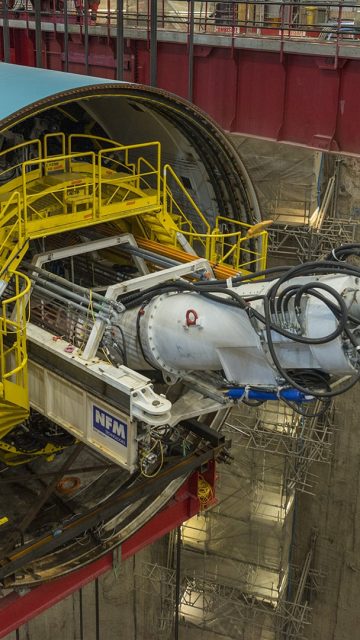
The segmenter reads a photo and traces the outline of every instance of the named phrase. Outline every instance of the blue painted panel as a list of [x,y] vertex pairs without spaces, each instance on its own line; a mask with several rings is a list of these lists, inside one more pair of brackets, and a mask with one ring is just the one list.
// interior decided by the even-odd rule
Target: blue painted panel
[[0,82],[1,90],[0,113],[0,119],[4,119],[19,110],[29,105],[45,98],[64,91],[89,86],[89,87],[100,84],[122,84],[121,82],[69,73],[33,68],[17,65],[4,63],[0,63]]
[[114,440],[125,447],[127,447],[127,424],[123,421],[107,412],[101,408],[97,407],[94,403],[93,407],[92,424],[92,428],[103,435]]

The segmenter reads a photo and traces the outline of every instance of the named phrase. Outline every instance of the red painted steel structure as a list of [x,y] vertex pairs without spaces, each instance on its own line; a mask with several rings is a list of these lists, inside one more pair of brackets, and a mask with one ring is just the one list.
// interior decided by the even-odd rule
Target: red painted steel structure
[[[22,596],[14,592],[0,600],[0,639],[19,627],[114,567],[114,557],[113,552],[109,552],[98,560],[80,569],[61,578],[34,588]],[[125,560],[180,525],[200,511],[200,504],[197,494],[198,472],[194,472],[186,481],[169,504],[132,536],[121,545],[121,561]],[[212,487],[213,491],[211,501],[214,502],[215,462],[209,462],[203,475]]]
[[[358,127],[358,106],[360,102],[360,59],[339,58],[335,64],[334,59],[321,56],[247,49],[195,45],[193,51],[193,102],[208,113],[229,132],[298,144],[329,151],[360,154],[360,137]],[[157,48],[157,85],[162,88],[187,98],[188,92],[189,57],[186,43],[160,41]],[[124,61],[124,80],[150,84],[150,49],[148,41],[127,38],[125,42]],[[88,74],[115,79],[115,39],[88,34]],[[10,28],[12,62],[35,66],[34,30]],[[42,32],[42,50],[43,66],[55,70],[64,69],[62,33]],[[68,50],[68,71],[85,74],[84,35],[74,33],[69,35]]]

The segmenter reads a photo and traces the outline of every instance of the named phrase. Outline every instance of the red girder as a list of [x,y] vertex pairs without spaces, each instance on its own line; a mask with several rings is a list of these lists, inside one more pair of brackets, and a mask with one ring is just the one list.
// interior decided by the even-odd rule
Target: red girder
[[[98,560],[61,578],[32,589],[26,594],[21,596],[14,592],[0,600],[0,639],[5,636],[71,594],[109,570],[113,568],[114,557],[113,552],[109,552]],[[187,480],[168,505],[138,531],[121,545],[121,561],[126,560],[146,546],[159,539],[199,512],[200,505],[197,493],[198,472],[194,472]],[[215,471],[215,462],[209,462],[204,476],[212,487],[214,497]]]
[[[322,56],[279,52],[195,45],[193,61],[193,102],[207,112],[228,131],[331,151],[355,154],[360,154],[360,139],[357,129],[357,113],[360,96],[360,59],[337,58],[326,58]],[[186,43],[158,42],[157,61],[157,86],[188,98],[188,80],[189,52]],[[88,44],[88,74],[115,79],[115,41],[111,37],[103,38],[90,34]],[[150,53],[148,41],[127,38],[124,59],[124,80],[150,84]],[[11,28],[11,59],[18,64],[34,65],[34,32],[24,29]],[[42,32],[43,66],[60,71],[64,65],[62,34]],[[72,34],[68,44],[69,72],[85,73],[84,40],[81,34]]]

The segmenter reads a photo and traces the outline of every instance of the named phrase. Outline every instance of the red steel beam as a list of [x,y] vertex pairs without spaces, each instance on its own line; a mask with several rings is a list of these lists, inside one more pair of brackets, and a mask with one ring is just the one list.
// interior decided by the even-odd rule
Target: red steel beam
[[[113,569],[113,552],[108,552],[98,560],[61,578],[34,588],[25,594],[21,596],[14,592],[0,600],[0,639],[19,627],[92,581],[107,571]],[[198,472],[194,472],[186,481],[168,505],[138,531],[121,545],[121,561],[125,560],[147,546],[165,535],[199,512],[200,504],[197,495]],[[215,475],[215,463],[210,462],[204,475],[214,491]]]
[[[317,55],[264,51],[255,48],[250,50],[209,46],[195,46],[193,62],[193,100],[228,131],[284,142],[293,143],[337,153],[360,154],[360,137],[358,133],[358,106],[360,102],[360,59],[339,58],[335,64],[334,59]],[[185,43],[159,42],[157,49],[157,72],[158,86],[187,98],[188,84],[189,50]],[[127,38],[125,42],[124,63],[124,80],[150,84],[150,53],[147,41]],[[114,40],[110,37],[106,40],[89,34],[88,70],[90,75],[114,79],[116,74],[116,62],[114,58]],[[11,60],[20,64],[34,65],[33,34],[26,30],[11,28]],[[42,33],[43,67],[56,70],[64,69],[62,33]],[[85,73],[84,40],[74,33],[68,44],[68,71],[78,73]]]

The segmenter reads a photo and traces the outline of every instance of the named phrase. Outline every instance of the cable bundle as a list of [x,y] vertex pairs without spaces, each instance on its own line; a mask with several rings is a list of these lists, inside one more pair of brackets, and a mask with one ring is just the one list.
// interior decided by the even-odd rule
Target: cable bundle
[[[317,278],[322,275],[346,275],[360,278],[360,268],[344,260],[350,256],[360,256],[360,244],[342,245],[325,258],[327,259],[291,267],[278,267],[266,269],[260,272],[234,277],[231,283],[236,286],[261,279],[261,283],[276,280],[266,293],[247,296],[243,296],[232,288],[228,288],[226,280],[190,282],[184,280],[168,283],[162,283],[147,290],[124,295],[121,300],[126,309],[140,306],[143,314],[144,307],[155,297],[167,293],[196,293],[214,301],[218,304],[224,304],[243,309],[252,321],[256,321],[264,326],[269,351],[275,366],[284,382],[304,393],[312,396],[326,403],[333,397],[351,388],[359,379],[360,373],[355,374],[349,381],[340,387],[331,388],[328,377],[325,373],[305,370],[293,372],[284,370],[277,356],[273,340],[273,332],[281,335],[294,342],[310,345],[324,345],[342,335],[355,350],[359,346],[353,335],[354,325],[359,326],[359,320],[350,314],[343,298],[337,291],[324,282],[317,280],[303,284],[292,283],[288,286],[283,287],[290,279],[313,276]],[[330,334],[314,338],[304,335],[300,322],[302,298],[312,296],[327,306],[336,319],[337,326]],[[298,324],[298,331],[288,331],[284,326],[290,303],[292,304]],[[251,302],[262,299],[264,307],[263,313],[251,306]]]

